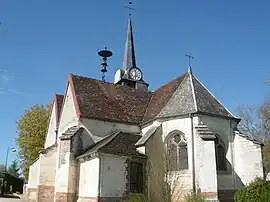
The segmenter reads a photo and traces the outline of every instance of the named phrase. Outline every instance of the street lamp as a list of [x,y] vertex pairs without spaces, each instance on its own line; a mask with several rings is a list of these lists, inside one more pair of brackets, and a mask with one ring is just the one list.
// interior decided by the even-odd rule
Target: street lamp
[[7,168],[8,158],[9,152],[16,152],[16,149],[13,147],[8,147],[7,149],[6,158],[5,167],[4,182],[2,183],[7,183],[6,181],[7,177],[6,179],[7,172]]
[[7,149],[6,157],[5,168],[5,175],[7,171],[7,169],[8,157],[10,150],[12,152],[16,152],[16,149],[13,147],[10,148],[9,146]]

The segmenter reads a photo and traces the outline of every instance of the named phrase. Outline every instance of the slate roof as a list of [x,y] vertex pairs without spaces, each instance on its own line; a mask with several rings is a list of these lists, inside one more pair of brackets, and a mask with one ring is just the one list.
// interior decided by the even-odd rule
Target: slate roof
[[167,84],[158,89],[154,92],[151,100],[148,106],[143,122],[147,122],[154,118],[168,117],[181,115],[185,115],[195,113],[203,113],[218,116],[226,117],[231,118],[235,118],[215,97],[211,94],[207,88],[202,85],[198,79],[189,72],[184,74]]
[[149,101],[151,97],[151,92],[145,92],[127,87],[101,81],[89,78],[76,75],[72,75],[72,79],[76,96],[78,103],[81,117],[88,118],[94,118],[104,120],[122,122],[134,124],[139,124],[142,120]]
[[137,134],[129,133],[125,133],[120,131],[112,135],[106,137],[92,146],[91,148],[82,155],[76,158],[80,158],[88,155],[94,152],[99,152],[109,154],[128,156],[146,157],[142,154],[136,151],[135,143],[143,136]]
[[168,83],[162,86],[155,91],[154,91],[151,99],[148,105],[145,115],[143,119],[143,123],[147,121],[155,118],[165,106],[172,96],[176,90],[183,80],[185,78],[186,74],[184,74],[182,75]]

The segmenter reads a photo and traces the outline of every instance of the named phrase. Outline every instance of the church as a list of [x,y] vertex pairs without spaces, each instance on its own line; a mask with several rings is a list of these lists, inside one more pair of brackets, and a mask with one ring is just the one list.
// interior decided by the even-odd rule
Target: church
[[[115,71],[115,78],[113,83],[73,74],[68,75],[66,87],[63,95],[57,94],[53,96],[51,113],[48,125],[44,149],[39,153],[39,157],[32,164],[29,171],[29,179],[26,190],[28,201],[49,202],[113,202],[128,201],[128,197],[138,197],[143,196],[155,202],[163,202],[165,195],[170,195],[172,201],[182,201],[186,193],[198,192],[205,196],[208,201],[232,201],[235,190],[245,186],[257,177],[263,177],[263,170],[261,150],[262,144],[237,130],[240,119],[231,113],[197,78],[193,73],[191,67],[185,72],[154,91],[147,90],[149,85],[144,79],[143,72],[136,65],[134,41],[131,16],[129,16],[124,55],[123,66]],[[112,54],[106,49],[100,53],[104,58],[104,73],[106,70],[106,57]]]

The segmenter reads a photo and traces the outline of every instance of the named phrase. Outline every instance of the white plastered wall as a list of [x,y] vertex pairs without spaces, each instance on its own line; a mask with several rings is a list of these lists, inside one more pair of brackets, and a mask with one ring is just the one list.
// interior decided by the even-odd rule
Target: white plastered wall
[[44,147],[45,149],[51,146],[56,143],[56,131],[55,133],[57,124],[56,110],[56,106],[55,101],[52,108],[52,112],[51,114],[48,128],[46,136],[45,144]]
[[[221,190],[228,189],[234,189],[234,182],[232,174],[233,164],[234,164],[232,134],[233,134],[232,125],[236,124],[236,122],[233,122],[227,119],[212,116],[200,115],[197,121],[201,121],[202,123],[206,125],[213,134],[217,134],[221,138],[225,145],[226,149],[226,157],[228,165],[228,172],[217,172],[215,168],[215,173],[217,173],[215,181],[216,181],[216,187]],[[196,173],[197,179],[200,179],[200,176],[213,176],[213,170],[209,167],[209,171],[205,170],[202,174],[198,168],[202,165],[209,163],[210,159],[208,159],[210,155],[204,155],[208,153],[206,152],[211,152],[215,156],[215,152],[214,143],[212,140],[212,151],[206,151],[200,145],[208,142],[203,140],[199,137],[196,142]],[[208,182],[204,180],[200,180],[200,184],[204,184]],[[212,161],[216,161],[213,158]],[[216,166],[216,163],[213,165]],[[194,124],[197,125],[198,123]]]
[[[181,171],[171,172],[169,176],[172,183],[172,188],[174,191],[174,195],[176,194],[179,195],[180,194],[184,195],[186,191],[192,189],[191,175],[192,169],[192,159],[190,154],[192,153],[191,140],[191,121],[189,117],[183,117],[181,118],[177,118],[164,120],[160,121],[156,121],[151,124],[148,124],[142,127],[142,133],[144,134],[152,127],[158,126],[162,122],[161,127],[158,127],[156,131],[150,139],[149,139],[144,147],[139,148],[139,151],[148,155],[148,167],[150,168],[150,172],[148,178],[148,191],[151,196],[159,198],[159,195],[163,193],[161,189],[163,185],[161,184],[160,177],[165,174],[163,170],[164,166],[163,151],[164,151],[164,142],[169,133],[173,131],[178,130],[185,134],[188,144],[188,152],[189,156],[188,159],[189,169]],[[160,162],[163,162],[161,165]]]
[[29,176],[27,188],[37,188],[38,184],[39,184],[39,180],[40,166],[40,160],[38,159],[30,166],[29,171]]
[[103,197],[122,197],[126,190],[126,163],[125,165],[126,158],[122,157],[119,157],[111,155],[103,155],[99,158],[101,158],[100,181],[100,196]]
[[[62,110],[60,117],[58,131],[58,136],[60,136],[69,128],[73,126],[77,126],[79,124],[79,120],[77,115],[76,112],[72,93],[70,84],[68,85],[63,105]],[[63,192],[67,193],[69,190],[67,189],[73,189],[73,187],[75,187],[75,180],[74,182],[74,186],[73,185],[69,186],[69,180],[71,181],[75,174],[75,167],[69,165],[70,159],[70,152],[66,152],[66,164],[59,166],[59,154],[60,146],[59,147],[58,145],[57,150],[56,166],[55,187],[55,192]],[[60,141],[59,139],[57,140],[59,146],[60,145]],[[75,189],[71,191],[74,193]]]
[[235,135],[234,141],[235,155],[235,172],[239,179],[238,180],[236,184],[236,188],[240,188],[244,185],[246,185],[258,177],[263,179],[263,166],[262,162],[261,145],[254,143],[251,141],[246,139],[246,138],[239,135]]
[[40,154],[40,170],[39,181],[39,185],[54,186],[55,182],[56,163],[57,152],[57,148],[55,147],[53,148],[45,154]]
[[79,186],[79,190],[78,194],[79,200],[77,201],[80,201],[80,197],[82,198],[93,197],[97,197],[98,195],[99,174],[99,170],[100,162],[99,158],[96,158],[80,163],[80,167]]
[[98,120],[88,119],[82,118],[81,120],[81,124],[87,131],[91,136],[94,142],[96,142],[103,138],[107,135],[110,134],[112,134],[117,131],[120,130],[124,132],[135,133],[140,133],[140,128],[139,126],[126,124],[110,122]]

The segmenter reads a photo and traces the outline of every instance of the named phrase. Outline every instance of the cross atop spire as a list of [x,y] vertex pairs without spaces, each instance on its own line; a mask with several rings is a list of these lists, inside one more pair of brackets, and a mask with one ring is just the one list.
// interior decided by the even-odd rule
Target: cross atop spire
[[189,54],[185,54],[185,56],[189,58],[189,67],[191,67],[191,59],[195,59],[194,58],[189,51]]
[[129,16],[128,23],[128,27],[126,40],[125,47],[124,57],[123,64],[123,69],[125,69],[126,70],[136,66],[135,52],[134,45],[133,34],[132,25],[131,16]]

